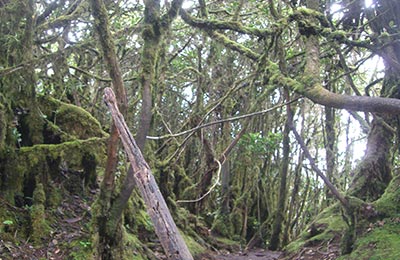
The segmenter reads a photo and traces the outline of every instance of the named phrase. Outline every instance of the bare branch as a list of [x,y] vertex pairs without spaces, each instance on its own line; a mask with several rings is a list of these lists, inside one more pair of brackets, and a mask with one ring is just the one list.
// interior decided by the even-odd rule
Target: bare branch
[[203,128],[222,123],[235,121],[246,118],[251,117],[262,115],[266,113],[270,112],[279,108],[295,102],[299,100],[302,97],[298,97],[298,98],[292,100],[288,102],[283,103],[267,109],[243,115],[215,121],[207,123],[185,131],[175,134],[170,134],[158,137],[151,136],[147,136],[147,139],[154,140],[158,140],[172,137],[176,137],[192,133]]

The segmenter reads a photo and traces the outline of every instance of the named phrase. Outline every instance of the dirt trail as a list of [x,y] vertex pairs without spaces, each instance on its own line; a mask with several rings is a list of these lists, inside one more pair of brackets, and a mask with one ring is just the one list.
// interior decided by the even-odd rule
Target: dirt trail
[[215,256],[215,259],[222,260],[275,260],[279,259],[279,258],[282,253],[277,251],[271,251],[264,249],[253,249],[247,252],[237,253],[219,253],[221,254]]

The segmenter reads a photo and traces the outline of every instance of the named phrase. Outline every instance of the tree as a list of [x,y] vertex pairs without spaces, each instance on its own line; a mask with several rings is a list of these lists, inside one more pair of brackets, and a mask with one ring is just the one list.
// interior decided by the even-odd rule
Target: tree
[[[53,213],[61,204],[61,198],[73,194],[97,199],[92,206],[93,225],[88,234],[93,235],[92,246],[97,256],[104,258],[122,258],[135,252],[142,256],[154,257],[154,248],[145,247],[147,241],[154,241],[154,229],[144,211],[143,202],[135,189],[133,173],[119,144],[117,131],[101,98],[104,88],[111,86],[116,93],[120,108],[148,163],[179,229],[198,242],[196,249],[221,246],[214,236],[223,236],[251,246],[265,246],[275,249],[283,248],[306,229],[304,243],[313,239],[318,232],[332,232],[335,244],[343,233],[343,254],[355,249],[353,243],[366,223],[394,216],[399,209],[395,206],[397,177],[397,114],[400,110],[398,95],[399,68],[398,37],[399,19],[396,14],[400,7],[395,0],[377,0],[367,7],[363,0],[349,1],[189,1],[192,7],[183,9],[183,1],[40,1],[1,1],[0,6],[0,101],[0,229],[12,237],[13,230],[1,222],[25,215],[31,224],[20,224],[22,239],[32,236],[38,246],[42,241],[37,235],[54,227]],[[368,139],[366,152],[355,168],[357,154],[352,152],[364,137]],[[379,56],[385,67],[365,71],[365,67]],[[328,214],[343,226],[334,228],[322,221]]]

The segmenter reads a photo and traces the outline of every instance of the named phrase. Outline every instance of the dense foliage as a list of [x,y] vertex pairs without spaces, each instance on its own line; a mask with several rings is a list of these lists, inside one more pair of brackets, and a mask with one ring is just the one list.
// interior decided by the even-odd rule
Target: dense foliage
[[[14,0],[0,0],[0,231],[13,241],[31,238],[35,244],[41,245],[41,234],[50,235],[55,220],[48,211],[57,209],[62,201],[57,188],[67,184],[64,192],[94,197],[88,240],[96,257],[123,259],[133,252],[143,257],[156,257],[144,244],[148,241],[142,233],[151,234],[153,230],[132,182],[123,149],[118,149],[118,136],[102,98],[104,87],[113,86],[127,122],[154,173],[163,194],[179,228],[186,234],[190,249],[197,253],[220,244],[214,237],[227,238],[243,245],[280,249],[298,238],[309,239],[328,230],[338,232],[334,238],[341,241],[343,254],[351,253],[357,238],[368,223],[397,216],[400,209],[386,206],[400,197],[392,182],[397,182],[398,127],[400,66],[400,4],[397,0],[255,1],[190,1]],[[328,210],[337,217],[336,226],[315,224],[315,218]],[[63,177],[80,173],[78,188]],[[13,237],[13,223],[22,230]],[[315,173],[319,171],[326,177],[325,182]],[[316,233],[303,234],[315,227]],[[297,244],[291,243],[291,248],[298,251]]]

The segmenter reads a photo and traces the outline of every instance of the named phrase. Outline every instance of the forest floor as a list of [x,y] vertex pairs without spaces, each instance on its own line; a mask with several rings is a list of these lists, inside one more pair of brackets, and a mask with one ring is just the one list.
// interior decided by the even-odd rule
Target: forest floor
[[[53,260],[70,259],[82,259],[80,253],[91,250],[91,235],[89,231],[90,219],[91,221],[90,206],[93,201],[93,194],[89,194],[85,198],[64,192],[61,204],[52,212],[46,216],[52,219],[51,233],[43,237],[40,246],[36,246],[29,237],[23,240],[17,236],[18,228],[15,231],[14,239],[3,240],[0,236],[0,260],[11,259],[27,260],[46,259]],[[7,205],[8,210],[21,212],[21,210],[27,211],[23,214],[29,215],[29,207],[19,208]]]
[[[24,240],[19,240],[17,234],[19,231],[17,227],[15,230],[14,238],[8,239],[0,238],[0,260],[11,259],[31,260],[42,259],[52,259],[56,260],[67,259],[85,259],[85,253],[90,253],[92,245],[90,232],[91,210],[90,205],[93,203],[94,195],[98,191],[93,190],[88,192],[87,196],[78,196],[65,191],[60,206],[48,215],[52,220],[51,233],[44,237],[39,246],[35,246],[33,242],[28,238]],[[304,260],[332,260],[337,258],[339,254],[339,247],[336,243],[332,243],[327,250],[320,245],[314,245],[311,247],[307,247],[295,255],[287,255],[283,252],[256,248],[244,252],[239,250],[239,248],[220,248],[218,252],[213,252],[209,251],[201,255],[196,257],[196,260],[289,260],[293,259]],[[17,208],[0,200],[1,207],[6,207],[12,211],[17,211],[20,215],[22,211],[26,211],[22,214],[29,218],[29,207],[23,208]],[[163,254],[160,246],[160,256]]]
[[211,257],[205,257],[200,259],[203,260],[209,259],[222,260],[333,260],[339,258],[339,250],[338,245],[333,245],[329,250],[325,252],[321,250],[321,246],[309,247],[305,248],[298,253],[297,254],[287,255],[283,252],[277,251],[272,251],[264,249],[252,249],[245,252],[230,253],[226,252],[216,254]]
[[282,254],[282,252],[265,250],[266,249],[253,249],[246,252],[230,253],[226,252],[215,255],[214,259],[223,260],[277,260]]

